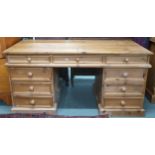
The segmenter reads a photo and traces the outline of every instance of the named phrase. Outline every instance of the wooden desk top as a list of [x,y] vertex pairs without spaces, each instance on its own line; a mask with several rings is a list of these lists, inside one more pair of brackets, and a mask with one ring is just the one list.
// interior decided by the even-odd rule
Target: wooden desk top
[[4,51],[5,54],[53,54],[138,54],[151,55],[152,53],[148,50],[144,48],[136,43],[130,40],[23,40],[11,47]]

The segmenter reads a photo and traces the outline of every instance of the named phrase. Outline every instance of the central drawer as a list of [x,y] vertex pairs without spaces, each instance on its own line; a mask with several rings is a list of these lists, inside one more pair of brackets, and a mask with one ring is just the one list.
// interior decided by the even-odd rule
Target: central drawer
[[50,63],[51,59],[51,57],[47,55],[20,55],[22,56],[18,55],[9,55],[7,58],[8,63],[13,64],[40,64],[44,63],[42,64],[46,64]]
[[51,81],[52,79],[52,69],[50,68],[13,68],[15,67],[11,68],[13,67],[9,68],[10,72],[10,76],[11,80],[22,80],[33,81],[31,80],[38,81]]
[[13,98],[14,104],[16,107],[28,107],[33,108],[31,107],[37,108],[35,107],[40,108],[46,108],[51,107],[53,106],[53,102],[52,97],[46,98],[35,98],[21,97],[15,97]]
[[103,62],[102,56],[91,55],[89,56],[84,56],[70,55],[58,56],[60,55],[57,55],[53,56],[53,63],[62,64],[75,64],[79,63],[84,64],[102,64]]
[[121,85],[123,86],[115,85],[105,85],[104,88],[104,95],[115,96],[133,96],[138,95],[136,96],[140,95],[143,96],[144,90],[144,85]]
[[143,98],[105,98],[107,99],[103,99],[102,107],[103,106],[105,108],[143,108]]
[[107,63],[110,64],[143,64],[148,63],[148,57],[146,56],[138,56],[134,55],[136,56],[108,56],[107,59]]
[[29,94],[32,95],[51,95],[52,93],[52,84],[48,82],[33,82],[29,83],[25,82],[26,83],[22,82],[23,83],[19,82],[13,82],[12,84],[12,88],[13,94],[17,94],[16,95],[20,94],[29,95]]

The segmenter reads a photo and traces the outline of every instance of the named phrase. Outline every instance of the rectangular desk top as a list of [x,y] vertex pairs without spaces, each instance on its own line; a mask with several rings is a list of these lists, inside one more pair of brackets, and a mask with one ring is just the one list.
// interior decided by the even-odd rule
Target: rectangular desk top
[[139,45],[133,41],[129,40],[23,40],[11,47],[4,51],[4,54],[52,54],[138,54],[151,55],[152,53],[148,50]]

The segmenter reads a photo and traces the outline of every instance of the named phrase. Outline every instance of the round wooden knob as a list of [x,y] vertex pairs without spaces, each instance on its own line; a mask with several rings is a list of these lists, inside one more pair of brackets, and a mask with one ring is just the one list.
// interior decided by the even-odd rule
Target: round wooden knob
[[123,99],[120,104],[122,105],[120,106],[125,106],[126,103]]
[[35,105],[35,100],[33,98],[31,101],[30,99],[30,104],[33,105]]
[[79,61],[79,58],[76,58],[76,61]]
[[144,112],[146,110],[142,109],[140,109],[136,112]]
[[124,72],[123,75],[123,77],[128,77],[128,72]]
[[126,92],[126,87],[122,87],[121,90],[122,92]]
[[34,86],[30,86],[29,89],[30,91],[34,91]]
[[28,72],[27,76],[28,74],[28,77],[32,77],[33,75],[33,73],[32,72]]
[[127,63],[130,61],[128,60],[130,59],[126,58],[123,60]]
[[28,62],[31,62],[32,59],[29,57],[27,58]]

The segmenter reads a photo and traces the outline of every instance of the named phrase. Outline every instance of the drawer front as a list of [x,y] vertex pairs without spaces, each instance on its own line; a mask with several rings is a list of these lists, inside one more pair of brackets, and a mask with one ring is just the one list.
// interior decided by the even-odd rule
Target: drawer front
[[104,80],[104,84],[109,85],[144,85],[145,84],[145,80],[142,78],[107,78]]
[[63,64],[76,64],[78,59],[77,58],[76,56],[67,55],[69,56],[64,55],[66,56],[53,56],[53,60],[52,58],[53,63],[60,64],[58,63]]
[[40,83],[19,83],[13,82],[12,85],[12,90],[14,94],[19,95],[17,94],[22,94],[27,95],[25,94],[36,95],[51,95],[52,93],[52,85],[49,83],[44,82],[42,83],[38,82]]
[[104,60],[103,60],[102,56],[80,56],[79,59],[79,63],[86,64],[102,64]]
[[142,85],[133,86],[131,85],[125,85],[121,86],[115,85],[117,86],[113,85],[114,86],[110,85],[105,85],[104,88],[104,95],[117,96],[131,96],[129,95],[133,96],[138,95],[143,96],[144,88],[144,86]]
[[69,56],[63,55],[65,56],[53,56],[53,63],[68,64],[81,64],[79,63],[84,64],[102,64],[103,62],[102,56],[81,56],[67,55]]
[[103,103],[102,104],[103,108],[143,108],[143,99],[141,98],[133,99],[135,98],[112,98],[108,99],[103,99]]
[[128,69],[124,68],[126,69],[105,69],[104,75],[105,73],[105,78],[140,78],[144,79],[144,78],[146,74],[146,69]]
[[143,64],[148,63],[148,57],[146,56],[108,56],[107,59],[107,63],[110,64]]
[[41,108],[45,107],[44,108],[48,107],[52,107],[53,106],[53,102],[52,97],[46,98],[33,98],[19,97],[14,97],[13,100],[15,106],[20,107],[31,107],[29,108],[34,107],[34,108],[36,107]]
[[50,68],[10,68],[9,71],[10,69],[10,74],[11,80],[26,80],[31,81],[29,80],[40,81],[51,81],[52,77],[52,69]]
[[7,57],[8,63],[13,64],[42,64],[40,63],[46,64],[50,63],[51,59],[51,58],[50,56],[42,55],[27,55],[21,56],[11,55]]

